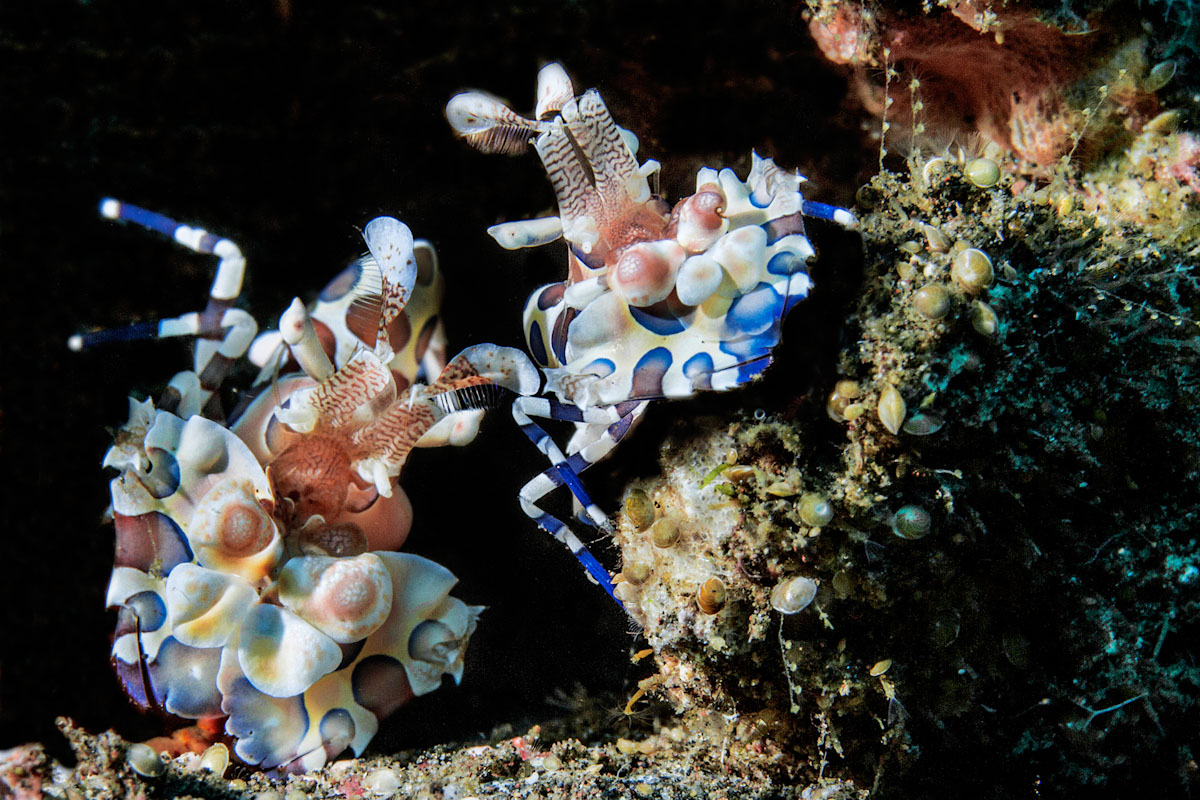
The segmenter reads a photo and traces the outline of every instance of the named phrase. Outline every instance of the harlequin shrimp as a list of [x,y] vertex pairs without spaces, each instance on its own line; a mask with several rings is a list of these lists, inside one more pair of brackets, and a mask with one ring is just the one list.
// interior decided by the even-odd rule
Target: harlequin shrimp
[[[436,316],[441,280],[433,250],[392,217],[375,218],[363,231],[368,252],[325,289],[311,311],[297,298],[281,317],[280,329],[254,341],[257,326],[250,314],[232,307],[241,290],[245,261],[235,243],[131,205],[105,200],[102,215],[136,223],[219,260],[206,308],[181,317],[73,338],[73,348],[141,336],[195,336],[194,368],[175,375],[159,402],[130,400],[130,419],[117,433],[103,464],[119,472],[110,485],[117,551],[106,602],[119,613],[111,656],[121,682],[136,704],[193,720],[220,719],[244,762],[290,772],[317,768],[349,747],[361,754],[383,718],[409,699],[438,689],[445,674],[461,679],[464,651],[481,609],[448,595],[457,580],[446,568],[416,555],[396,553],[411,526],[412,507],[396,481],[413,447],[465,442],[474,436],[479,411],[502,388],[517,392],[537,389],[537,371],[519,352],[484,344],[469,348],[445,363]],[[258,396],[220,424],[220,383],[250,348],[269,377]],[[428,387],[416,381],[421,362],[434,378]]]
[[[527,348],[546,377],[545,396],[519,396],[512,407],[515,420],[553,465],[522,487],[520,505],[540,526],[568,546],[593,579],[617,600],[609,574],[565,524],[537,506],[542,497],[565,483],[582,508],[581,520],[603,530],[611,528],[605,513],[589,498],[578,475],[613,449],[653,399],[687,397],[704,390],[724,391],[743,385],[761,373],[771,361],[785,315],[810,292],[807,262],[815,253],[805,233],[803,216],[818,217],[851,227],[857,223],[850,211],[804,199],[798,189],[804,178],[752,153],[752,169],[744,182],[730,169],[701,168],[696,176],[696,192],[671,207],[650,190],[660,165],[652,160],[638,164],[636,136],[616,124],[596,89],[577,96],[563,67],[553,62],[539,71],[535,117],[527,120],[485,92],[466,92],[453,97],[445,110],[450,124],[467,142],[483,152],[519,152],[531,144],[545,167],[558,199],[558,216],[496,225],[487,231],[505,249],[530,247],[565,238],[568,245],[567,280],[535,290],[524,309]],[[573,422],[576,430],[564,450],[534,421],[539,418]]]

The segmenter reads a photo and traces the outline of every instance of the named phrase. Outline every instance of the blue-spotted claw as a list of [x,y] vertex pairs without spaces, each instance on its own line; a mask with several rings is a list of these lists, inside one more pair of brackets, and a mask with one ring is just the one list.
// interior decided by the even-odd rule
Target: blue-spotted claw
[[[328,286],[312,310],[297,301],[282,316],[280,331],[264,334],[256,346],[269,384],[227,427],[197,412],[219,412],[219,382],[245,353],[256,325],[227,308],[240,290],[242,262],[236,245],[140,209],[108,200],[105,215],[145,224],[201,251],[223,256],[210,301],[223,327],[210,330],[200,314],[158,324],[159,335],[217,336],[230,329],[219,346],[207,339],[197,343],[195,369],[177,375],[159,403],[131,400],[129,421],[119,430],[103,464],[118,471],[110,486],[117,549],[106,601],[119,612],[112,653],[120,681],[137,704],[193,719],[225,718],[238,758],[265,768],[299,771],[318,767],[348,747],[360,754],[384,718],[409,698],[435,690],[445,675],[461,679],[463,653],[481,610],[449,596],[456,579],[448,570],[423,558],[389,552],[404,543],[413,511],[397,479],[413,447],[469,442],[494,392],[536,392],[538,371],[518,352],[483,344],[446,361],[437,311],[442,286],[434,253],[395,218],[374,219],[363,233],[370,252]],[[423,371],[434,380],[427,386],[417,382]],[[90,333],[85,344],[106,339]]]
[[[446,118],[463,139],[484,152],[516,152],[532,146],[542,161],[557,196],[559,216],[497,225],[487,231],[506,249],[546,244],[562,236],[567,242],[567,279],[535,290],[525,307],[524,322],[529,352],[546,375],[545,397],[520,397],[514,404],[514,417],[553,465],[521,489],[521,507],[544,529],[569,546],[596,582],[614,595],[609,575],[568,528],[537,505],[544,495],[564,484],[572,491],[586,521],[602,529],[610,527],[603,512],[588,496],[577,474],[608,453],[631,428],[650,399],[688,397],[701,390],[729,390],[752,380],[768,366],[781,334],[783,318],[812,288],[806,264],[815,253],[805,233],[804,216],[818,216],[852,227],[856,221],[850,211],[804,200],[799,190],[803,177],[755,154],[745,181],[728,169],[700,168],[694,193],[672,207],[652,193],[648,178],[660,168],[656,161],[637,162],[637,137],[615,123],[596,89],[576,95],[562,66],[550,63],[539,72],[535,119],[525,119],[489,95],[471,91],[456,96],[447,104]],[[533,421],[541,417],[575,422],[576,433],[563,450]]]

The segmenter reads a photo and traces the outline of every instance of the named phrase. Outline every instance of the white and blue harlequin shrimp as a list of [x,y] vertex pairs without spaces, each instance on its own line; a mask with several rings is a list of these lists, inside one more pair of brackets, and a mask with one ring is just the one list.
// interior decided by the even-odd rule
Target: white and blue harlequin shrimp
[[[106,341],[152,336],[196,336],[194,369],[176,374],[160,402],[131,400],[129,417],[103,461],[119,473],[110,486],[117,550],[106,602],[119,612],[111,656],[122,684],[136,704],[199,720],[223,718],[239,759],[266,768],[297,772],[317,768],[349,747],[361,754],[383,718],[412,697],[438,689],[444,675],[461,679],[464,651],[481,610],[448,595],[457,580],[446,568],[419,556],[396,553],[411,528],[412,507],[396,480],[413,447],[465,443],[475,436],[481,407],[501,388],[527,393],[537,388],[537,370],[518,352],[481,344],[445,363],[437,317],[442,282],[431,247],[414,241],[407,227],[391,217],[376,218],[363,231],[369,252],[327,287],[311,311],[297,299],[281,318],[280,330],[254,340],[257,327],[251,315],[231,307],[241,290],[245,261],[234,243],[133,206],[106,199],[103,215],[136,223],[221,259],[205,311],[168,320],[72,337],[74,350]],[[250,349],[271,381],[228,425],[220,423],[220,382]],[[435,379],[427,386],[417,382],[421,363]]]
[[[806,261],[815,254],[805,232],[803,216],[827,219],[849,227],[857,223],[850,211],[805,200],[798,191],[803,178],[753,153],[750,174],[744,182],[728,169],[700,169],[695,193],[671,207],[651,192],[649,178],[660,169],[657,161],[637,162],[637,137],[616,125],[596,89],[577,96],[562,66],[550,63],[539,72],[535,119],[525,119],[488,94],[472,91],[454,96],[445,110],[451,126],[470,143],[484,152],[516,152],[532,144],[550,177],[559,203],[559,216],[497,225],[487,231],[506,249],[536,246],[564,237],[568,245],[568,279],[537,289],[526,304],[524,322],[529,351],[546,376],[546,397],[519,396],[512,407],[517,422],[553,465],[520,490],[521,506],[541,527],[569,546],[594,580],[613,596],[609,574],[565,524],[537,507],[541,497],[566,484],[583,508],[583,521],[608,530],[607,516],[588,496],[577,476],[616,446],[653,399],[688,397],[699,391],[731,389],[749,382],[770,364],[786,313],[811,290]],[[533,418],[573,421],[577,429],[563,452]]]

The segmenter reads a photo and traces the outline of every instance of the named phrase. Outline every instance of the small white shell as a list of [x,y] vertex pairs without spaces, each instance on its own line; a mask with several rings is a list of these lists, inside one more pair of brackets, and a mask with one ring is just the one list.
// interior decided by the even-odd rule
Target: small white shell
[[165,765],[160,754],[148,745],[140,743],[132,743],[126,746],[125,756],[127,763],[136,773],[145,777],[155,777],[162,774],[165,770]]
[[877,406],[878,417],[886,429],[893,434],[898,434],[904,421],[907,410],[906,405],[900,393],[894,386],[888,385],[881,393]]
[[770,601],[772,608],[781,613],[787,615],[795,614],[810,605],[817,595],[817,583],[808,577],[797,576],[783,580],[772,591]]
[[799,502],[798,509],[801,519],[806,524],[818,528],[827,524],[834,518],[834,509],[828,498],[824,494],[814,493],[804,493]]
[[390,797],[396,794],[400,787],[400,782],[394,770],[387,768],[377,768],[366,774],[362,782],[363,788],[373,796],[378,797]]
[[968,294],[975,295],[992,285],[994,278],[994,271],[991,260],[985,252],[976,248],[966,248],[957,254],[954,259],[951,271],[951,275],[956,284]]
[[199,768],[213,773],[222,778],[229,764],[230,758],[228,747],[222,743],[215,743],[207,748],[200,757]]

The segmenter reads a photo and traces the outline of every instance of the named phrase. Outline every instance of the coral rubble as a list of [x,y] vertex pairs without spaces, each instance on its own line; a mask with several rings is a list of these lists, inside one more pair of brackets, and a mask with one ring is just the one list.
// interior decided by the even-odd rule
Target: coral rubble
[[[1155,226],[1098,217],[1081,208],[1087,179],[1038,185],[1006,176],[987,189],[973,184],[962,164],[913,155],[906,174],[881,173],[859,191],[866,268],[848,339],[825,407],[816,402],[676,424],[661,453],[661,472],[630,490],[655,502],[657,519],[672,519],[682,533],[668,548],[657,547],[646,518],[625,513],[620,534],[628,603],[656,654],[660,677],[649,684],[689,719],[717,711],[745,723],[732,727],[730,752],[755,752],[759,768],[776,767],[776,774],[841,777],[862,786],[921,786],[929,770],[953,772],[954,755],[1003,770],[1012,784],[1067,787],[1128,780],[1150,760],[1182,787],[1196,780],[1189,722],[1197,712],[1200,676],[1185,645],[1198,627],[1196,518],[1200,436],[1186,421],[1200,396],[1196,210],[1182,204]],[[771,591],[795,575],[818,582],[814,601],[791,617],[772,609]],[[709,575],[724,581],[726,606],[713,615],[696,607],[696,592]],[[826,525],[804,519],[814,495],[834,510]]]

